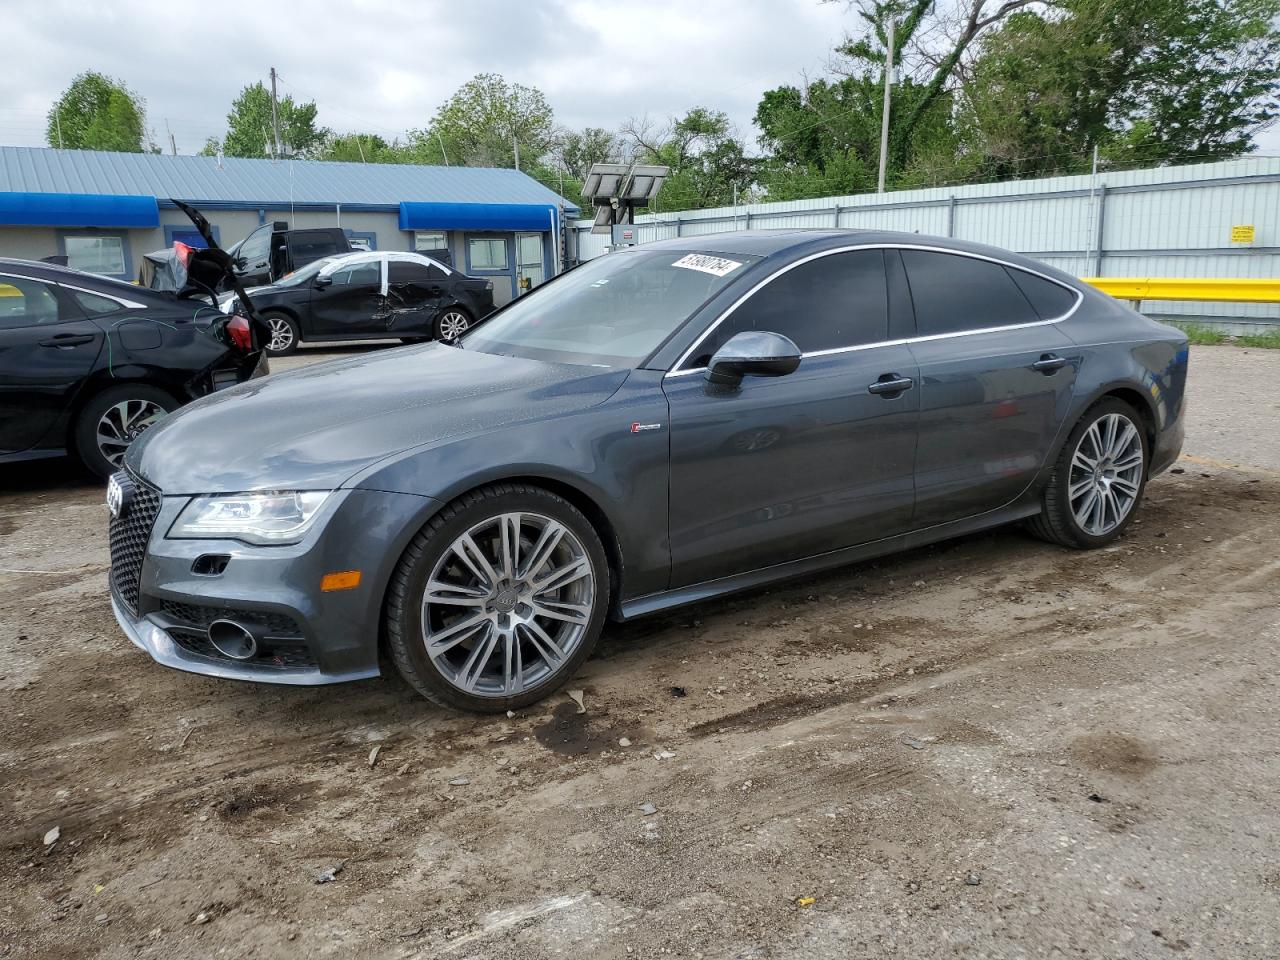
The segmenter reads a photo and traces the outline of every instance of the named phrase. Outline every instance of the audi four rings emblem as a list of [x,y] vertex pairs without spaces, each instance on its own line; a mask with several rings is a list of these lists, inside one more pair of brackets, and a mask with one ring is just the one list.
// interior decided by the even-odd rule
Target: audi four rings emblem
[[111,518],[119,518],[126,512],[132,499],[132,485],[127,479],[122,481],[118,475],[113,475],[109,480],[106,495],[106,501]]

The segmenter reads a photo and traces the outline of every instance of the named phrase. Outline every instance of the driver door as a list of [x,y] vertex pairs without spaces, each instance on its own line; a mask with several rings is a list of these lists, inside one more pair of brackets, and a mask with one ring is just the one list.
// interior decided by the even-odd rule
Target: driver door
[[340,267],[329,274],[318,277],[313,282],[310,298],[311,332],[322,337],[339,338],[348,335],[357,337],[386,332],[388,316],[385,293],[385,259],[378,258],[363,260]]
[[[786,271],[742,303],[696,348],[687,368],[663,380],[670,411],[671,446],[670,493],[671,587],[681,587],[896,535],[907,530],[914,502],[913,472],[919,412],[918,370],[907,346],[889,341],[889,304],[883,252],[877,249],[830,253]],[[768,330],[791,338],[805,354],[796,372],[777,378],[747,377],[735,388],[710,384],[702,370],[719,345],[743,330]],[[891,394],[869,392],[870,386],[888,377],[912,381],[912,386]]]

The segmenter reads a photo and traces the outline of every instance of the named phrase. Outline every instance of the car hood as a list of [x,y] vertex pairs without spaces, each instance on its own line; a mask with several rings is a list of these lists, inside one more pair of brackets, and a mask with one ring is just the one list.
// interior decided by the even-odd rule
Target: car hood
[[199,400],[160,421],[133,444],[126,459],[130,468],[168,495],[279,489],[336,489],[379,460],[434,442],[474,434],[528,420],[567,413],[603,402],[623,384],[629,371],[550,363],[474,352],[433,343],[325,362],[259,379]]

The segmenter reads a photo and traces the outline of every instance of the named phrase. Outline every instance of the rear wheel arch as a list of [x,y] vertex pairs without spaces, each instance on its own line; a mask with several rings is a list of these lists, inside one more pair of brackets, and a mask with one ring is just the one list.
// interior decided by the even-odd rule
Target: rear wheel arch
[[171,396],[179,406],[191,402],[192,397],[184,395],[175,385],[154,378],[137,375],[131,375],[123,377],[113,377],[94,378],[85,384],[77,394],[67,413],[67,422],[65,426],[65,436],[68,451],[74,449],[76,425],[83,410],[99,395],[107,390],[118,386],[139,385],[158,389]]
[[1130,382],[1115,382],[1100,387],[1090,394],[1088,399],[1075,407],[1072,418],[1064,424],[1046,462],[1041,478],[1037,482],[1036,489],[1042,488],[1076,425],[1087,416],[1096,405],[1109,398],[1118,399],[1130,406],[1138,415],[1144,427],[1149,448],[1154,449],[1157,431],[1156,411],[1150,397]]

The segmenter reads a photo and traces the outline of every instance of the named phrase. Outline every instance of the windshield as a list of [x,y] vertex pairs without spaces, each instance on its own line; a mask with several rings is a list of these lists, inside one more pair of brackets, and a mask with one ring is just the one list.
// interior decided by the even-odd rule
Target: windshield
[[585,263],[550,284],[520,299],[461,339],[466,349],[556,362],[610,366],[633,366],[649,355],[701,305],[740,274],[757,257],[665,251],[634,250],[606,255]]
[[287,274],[275,281],[275,285],[282,286],[290,286],[306,282],[313,278],[326,267],[335,263],[342,258],[336,257],[327,257],[312,262],[298,269]]

